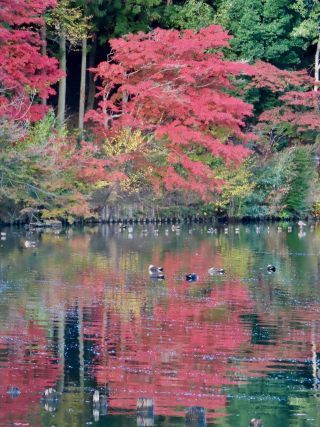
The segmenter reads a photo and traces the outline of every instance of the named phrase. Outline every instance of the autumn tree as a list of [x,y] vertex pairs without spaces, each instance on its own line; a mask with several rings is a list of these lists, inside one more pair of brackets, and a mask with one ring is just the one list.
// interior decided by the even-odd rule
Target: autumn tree
[[319,104],[320,100],[319,93],[313,90],[314,79],[309,76],[305,70],[295,71],[280,70],[276,67],[268,63],[258,62],[255,66],[253,81],[248,86],[266,90],[271,94],[275,94],[277,103],[271,108],[267,109],[260,114],[258,123],[256,127],[256,131],[260,137],[260,142],[265,143],[264,137],[268,137],[268,143],[264,144],[275,150],[281,139],[283,148],[291,143],[314,143],[320,128]]
[[245,71],[247,65],[224,60],[221,49],[228,46],[229,35],[218,26],[211,26],[196,32],[189,30],[182,31],[157,29],[147,34],[128,35],[110,42],[113,54],[108,62],[102,62],[95,70],[97,78],[101,79],[100,100],[98,110],[89,112],[87,118],[94,122],[96,132],[103,138],[108,138],[124,127],[142,130],[144,137],[142,144],[133,152],[124,155],[121,159],[117,158],[117,162],[130,160],[136,167],[150,169],[151,180],[156,188],[160,188],[162,183],[167,190],[181,189],[195,192],[205,198],[221,184],[221,180],[216,178],[213,170],[209,167],[205,158],[201,162],[194,157],[199,153],[206,153],[211,156],[215,156],[224,162],[238,164],[249,152],[243,143],[246,139],[243,129],[245,118],[251,115],[252,107],[230,93],[236,88],[231,81]]
[[[54,5],[54,1],[50,0],[42,1],[28,0],[16,1],[0,0],[0,59],[1,63],[0,76],[0,121],[10,120],[13,130],[18,123],[22,124],[29,120],[35,120],[43,115],[46,110],[46,106],[39,103],[40,99],[45,99],[54,92],[51,85],[57,81],[60,75],[57,66],[57,61],[41,53],[42,44],[39,32],[43,22],[43,15],[47,8]],[[21,133],[16,134],[18,139],[23,135],[23,128]],[[5,126],[1,128],[5,131]]]

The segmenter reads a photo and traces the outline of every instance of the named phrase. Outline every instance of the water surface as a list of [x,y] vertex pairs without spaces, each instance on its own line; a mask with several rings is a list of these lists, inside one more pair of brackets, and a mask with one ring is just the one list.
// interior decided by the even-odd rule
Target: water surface
[[[181,230],[172,230],[170,226],[134,226],[133,231],[115,226],[102,226],[30,233],[23,229],[3,229],[0,244],[0,426],[153,426],[248,426],[250,418],[262,418],[264,427],[303,426],[319,426],[320,398],[319,360],[320,356],[320,288],[319,283],[320,227],[309,225],[302,230],[294,224],[267,225],[220,226],[212,235],[207,232],[208,226],[181,226]],[[148,264],[163,265],[166,278],[163,282],[149,279]],[[185,416],[193,406],[206,419],[192,422]],[[208,267],[225,268],[225,275],[208,276]],[[185,282],[185,274],[192,272],[199,274],[199,281],[192,283]],[[139,399],[152,404],[150,410],[136,410]],[[276,265],[277,271],[270,275],[265,268],[269,264]],[[93,393],[99,391],[100,403],[93,404]],[[26,240],[37,242],[35,248],[25,246]]]

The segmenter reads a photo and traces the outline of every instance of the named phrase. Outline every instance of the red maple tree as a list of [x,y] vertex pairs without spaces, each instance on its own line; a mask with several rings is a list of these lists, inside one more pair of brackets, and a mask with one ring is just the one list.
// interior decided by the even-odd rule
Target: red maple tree
[[319,112],[320,100],[319,92],[313,90],[314,81],[305,70],[295,71],[281,70],[270,64],[259,61],[254,67],[253,77],[249,87],[264,88],[268,89],[272,92],[277,94],[278,105],[265,111],[260,115],[258,124],[256,130],[261,134],[278,133],[277,127],[290,125],[291,133],[296,138],[306,141],[306,133],[311,134],[320,130],[320,116]]
[[[102,62],[93,70],[100,84],[97,96],[99,100],[98,109],[87,114],[87,119],[94,121],[94,128],[99,140],[111,138],[122,128],[141,129],[144,136],[143,143],[134,151],[106,160],[101,170],[100,178],[117,181],[122,177],[119,173],[112,178],[109,171],[125,171],[123,164],[130,162],[129,170],[143,168],[156,189],[162,186],[170,191],[177,189],[196,192],[204,199],[209,198],[213,191],[219,190],[224,183],[215,176],[213,165],[221,160],[231,167],[240,163],[250,153],[245,144],[248,139],[260,139],[265,145],[265,139],[260,137],[279,124],[288,124],[299,134],[316,130],[319,126],[319,100],[316,93],[310,90],[313,82],[306,72],[281,70],[268,63],[260,62],[253,65],[224,59],[222,49],[228,47],[229,35],[219,26],[212,25],[197,32],[190,30],[182,31],[157,29],[147,34],[128,35],[110,42],[112,48],[108,61]],[[264,112],[259,119],[255,137],[245,129],[245,121],[252,113],[252,107],[239,98],[242,94],[238,86],[239,76],[242,81],[244,76],[251,81],[247,87],[265,88],[276,94],[278,101],[277,107]]]
[[[199,161],[199,155],[210,154],[228,163],[237,164],[248,155],[249,151],[244,144],[247,138],[243,131],[246,118],[252,114],[252,106],[232,94],[237,88],[232,80],[251,68],[246,64],[224,60],[222,49],[228,47],[229,35],[219,26],[213,25],[202,29],[197,33],[191,30],[182,31],[157,29],[149,33],[130,34],[110,42],[112,50],[108,61],[100,63],[93,71],[101,82],[98,95],[100,99],[98,109],[90,111],[86,117],[95,123],[95,130],[100,137],[107,138],[115,134],[122,128],[141,129],[145,137],[143,145],[122,160],[129,160],[138,167],[143,167],[153,171],[153,184],[158,187],[162,183],[167,190],[181,189],[198,192],[204,199],[222,185],[207,161]],[[150,146],[160,148],[161,153],[156,162],[146,154]]]
[[41,48],[42,42],[38,31],[43,22],[43,15],[47,8],[55,5],[55,0],[0,0],[0,60],[1,64],[0,73],[0,117],[10,120],[35,120],[40,118],[47,108],[36,102],[39,98],[45,99],[55,91],[50,86],[57,81],[61,74],[58,68],[57,60],[41,54]]

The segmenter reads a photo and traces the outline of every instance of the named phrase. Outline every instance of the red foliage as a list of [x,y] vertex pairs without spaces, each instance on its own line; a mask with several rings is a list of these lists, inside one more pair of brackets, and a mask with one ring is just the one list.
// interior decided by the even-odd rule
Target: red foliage
[[123,163],[129,160],[138,168],[147,168],[154,176],[150,180],[156,189],[163,183],[167,190],[180,189],[197,192],[205,199],[223,184],[215,176],[213,170],[199,154],[208,153],[220,158],[228,164],[237,165],[249,152],[244,143],[250,138],[258,139],[243,131],[246,118],[252,114],[252,107],[233,95],[237,92],[237,77],[245,73],[251,80],[247,87],[266,88],[278,95],[279,106],[263,113],[259,119],[257,134],[268,132],[269,127],[284,123],[290,123],[298,133],[319,129],[319,95],[311,91],[313,81],[304,70],[295,72],[279,69],[269,63],[259,62],[252,66],[244,63],[226,61],[220,49],[227,47],[229,37],[221,27],[212,25],[196,33],[190,30],[182,31],[157,29],[148,34],[129,35],[111,41],[112,53],[107,62],[102,62],[94,71],[101,83],[98,94],[100,100],[98,109],[87,114],[87,119],[94,122],[96,134],[100,139],[107,138],[123,127],[138,129],[153,137],[153,147],[158,146],[163,155],[162,160],[151,161],[147,154],[150,138],[135,153],[112,160],[115,171]]
[[[61,373],[61,370],[48,346],[48,341],[44,329],[25,319],[21,316],[16,316],[13,327],[8,330],[3,330],[0,339],[0,351],[4,354],[10,355],[10,357],[1,357],[0,408],[0,425],[9,425],[9,420],[14,420],[14,425],[29,425],[25,423],[32,413],[37,414],[40,398],[44,392],[45,388],[53,386]],[[12,397],[8,392],[12,387],[18,388],[20,394],[16,397]]]
[[[95,129],[98,134],[107,137],[122,127],[140,128],[146,134],[153,136],[165,154],[165,167],[160,168],[145,158],[143,148],[131,155],[131,160],[139,159],[139,166],[143,165],[153,168],[155,173],[168,190],[179,189],[196,191],[205,199],[221,182],[215,178],[214,173],[204,162],[196,161],[192,157],[199,149],[230,162],[237,164],[248,155],[249,151],[243,144],[246,139],[242,129],[246,118],[252,114],[252,107],[230,93],[236,87],[231,83],[233,78],[247,71],[251,72],[251,67],[246,64],[224,60],[221,49],[227,47],[230,36],[219,26],[212,25],[196,33],[190,30],[182,31],[157,29],[150,33],[130,34],[122,38],[111,41],[112,55],[108,62],[103,62],[94,70],[96,77],[102,80],[98,95],[100,99],[98,110],[89,112],[86,117],[95,123]],[[229,137],[227,143],[215,136],[220,131]],[[232,143],[236,138],[238,145]]]
[[319,109],[320,97],[319,92],[311,90],[305,92],[289,91],[279,98],[283,102],[281,106],[264,112],[260,117],[260,121],[266,123],[271,123],[275,125],[285,122],[294,126],[299,133],[302,133],[308,131],[320,131],[320,120]]
[[312,89],[314,82],[312,78],[304,70],[295,72],[279,69],[270,64],[259,62],[255,65],[253,80],[248,87],[266,88],[274,92],[278,93],[279,106],[263,112],[259,118],[260,122],[258,126],[259,130],[268,130],[268,125],[274,127],[283,123],[289,123],[294,127],[298,134],[301,133],[320,130],[320,117],[319,113],[320,99],[320,94]]
[[35,120],[42,116],[45,110],[44,106],[34,104],[35,97],[46,98],[55,91],[49,86],[58,80],[61,74],[58,69],[58,63],[56,59],[42,55],[40,51],[42,42],[36,28],[44,22],[42,16],[46,9],[55,4],[55,0],[0,0],[0,60],[1,64],[0,73],[0,117],[16,120],[28,119]]

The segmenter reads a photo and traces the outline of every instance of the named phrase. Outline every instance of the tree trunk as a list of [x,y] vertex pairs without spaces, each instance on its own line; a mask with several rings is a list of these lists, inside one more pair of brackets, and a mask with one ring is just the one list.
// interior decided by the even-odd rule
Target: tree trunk
[[[88,91],[87,104],[86,109],[88,110],[93,109],[94,105],[95,95],[95,87],[94,74],[91,72],[89,72],[88,81]],[[89,55],[89,69],[95,67],[96,63],[97,42],[97,38],[96,35],[93,39],[93,41]]]
[[172,5],[173,4],[173,0],[167,0],[167,7]]
[[[40,29],[40,34],[41,40],[43,44],[41,46],[41,53],[44,57],[45,56],[47,55],[47,51],[46,32],[46,24],[44,21]],[[48,105],[47,104],[47,99],[45,98],[41,98],[41,104],[44,106]]]
[[319,85],[318,83],[320,79],[320,34],[319,37],[317,44],[315,58],[315,83],[316,81],[314,88],[315,91],[318,91],[319,87]]
[[62,29],[59,36],[60,63],[60,70],[65,74],[59,81],[58,109],[57,116],[58,125],[61,126],[64,124],[65,118],[66,96],[66,34],[64,29]]
[[85,99],[86,85],[86,72],[87,64],[86,66],[87,58],[87,40],[86,35],[82,40],[82,50],[81,71],[80,93],[79,110],[79,128],[81,136],[82,137],[83,136],[84,122]]

